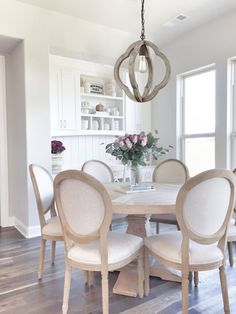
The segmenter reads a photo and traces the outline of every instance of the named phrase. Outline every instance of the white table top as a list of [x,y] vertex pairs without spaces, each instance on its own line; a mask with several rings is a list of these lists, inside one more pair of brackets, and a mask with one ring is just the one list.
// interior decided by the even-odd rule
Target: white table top
[[115,190],[120,183],[112,184],[104,184],[109,193],[111,197],[113,206],[113,212],[121,214],[147,214],[170,213],[174,213],[175,209],[176,198],[181,185],[169,184],[165,184],[151,183],[157,188],[153,191],[138,192],[132,193],[127,194],[121,193]]

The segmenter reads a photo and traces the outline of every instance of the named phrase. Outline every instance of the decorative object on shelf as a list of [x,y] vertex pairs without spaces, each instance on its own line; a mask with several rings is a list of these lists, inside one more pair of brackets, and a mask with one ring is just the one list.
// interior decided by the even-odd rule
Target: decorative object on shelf
[[92,126],[93,130],[99,130],[99,121],[96,119],[95,118],[92,122]]
[[113,107],[111,113],[112,111],[112,115],[115,116],[119,116],[120,112],[119,114],[119,109],[117,107]]
[[63,157],[62,153],[65,149],[62,142],[61,141],[53,140],[51,142],[51,160],[52,170],[52,174],[56,174],[62,170],[63,161]]
[[107,122],[105,122],[104,125],[104,130],[110,130],[110,124]]
[[87,119],[82,119],[81,122],[81,126],[82,130],[88,130],[89,126],[89,120]]
[[123,165],[129,165],[131,168],[131,184],[138,183],[138,170],[137,168],[139,165],[144,166],[146,165],[146,155],[152,153],[154,159],[159,159],[159,157],[169,152],[169,149],[173,147],[169,145],[169,148],[164,148],[158,145],[159,138],[157,136],[158,132],[156,130],[154,135],[150,132],[146,135],[144,131],[138,134],[126,134],[123,136],[118,136],[115,141],[106,145],[106,152],[117,158],[115,159],[121,160]]
[[96,111],[103,112],[105,111],[105,106],[102,104],[100,103],[96,105]]
[[[118,85],[125,93],[131,100],[139,102],[146,102],[152,100],[156,96],[160,89],[164,88],[168,82],[170,77],[171,69],[169,61],[166,56],[162,53],[156,45],[150,41],[145,40],[144,13],[144,0],[142,0],[141,19],[142,28],[141,33],[140,40],[133,43],[128,47],[125,53],[120,56],[116,62],[114,69],[114,76],[116,81]],[[151,92],[153,84],[153,68],[152,61],[150,57],[150,48],[152,49],[156,56],[160,57],[164,64],[166,72],[164,77],[161,82],[154,87]],[[139,73],[147,72],[148,76],[147,81],[143,94],[140,93],[138,84],[136,80],[135,73],[135,60],[139,53]],[[132,92],[128,86],[123,83],[120,76],[120,70],[122,63],[128,58],[129,65],[129,78],[132,89]]]
[[114,79],[110,79],[112,80],[108,80],[105,84],[105,94],[109,96],[116,97],[116,84]]
[[104,86],[102,82],[95,81],[86,79],[83,84],[84,86],[84,92],[87,93],[103,94],[104,92]]
[[115,131],[119,131],[120,129],[120,121],[118,120],[114,120],[114,129]]

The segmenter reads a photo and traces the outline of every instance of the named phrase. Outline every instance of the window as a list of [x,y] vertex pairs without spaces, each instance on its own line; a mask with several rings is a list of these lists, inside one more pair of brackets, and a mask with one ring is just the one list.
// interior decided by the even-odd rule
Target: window
[[180,89],[181,93],[180,96],[181,101],[180,108],[180,154],[189,169],[190,177],[205,170],[215,168],[215,69],[211,67],[206,69],[192,72],[189,74],[180,76]]

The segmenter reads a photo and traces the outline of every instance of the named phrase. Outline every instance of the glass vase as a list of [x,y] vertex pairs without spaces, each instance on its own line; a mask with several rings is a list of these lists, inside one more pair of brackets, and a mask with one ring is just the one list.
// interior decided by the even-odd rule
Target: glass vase
[[132,166],[131,164],[130,171],[130,184],[133,185],[137,185],[139,182],[139,175],[138,166]]

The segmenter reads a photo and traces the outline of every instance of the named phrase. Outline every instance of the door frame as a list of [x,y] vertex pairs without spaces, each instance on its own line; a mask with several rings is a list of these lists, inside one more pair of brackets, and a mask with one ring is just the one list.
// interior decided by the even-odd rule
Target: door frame
[[6,82],[5,57],[0,54],[0,174],[1,172],[0,179],[0,205],[1,203],[0,212],[0,223],[1,227],[5,227],[10,226],[14,224],[13,219],[10,218],[9,213],[9,202],[8,179],[8,164],[7,141],[7,117],[6,94]]

